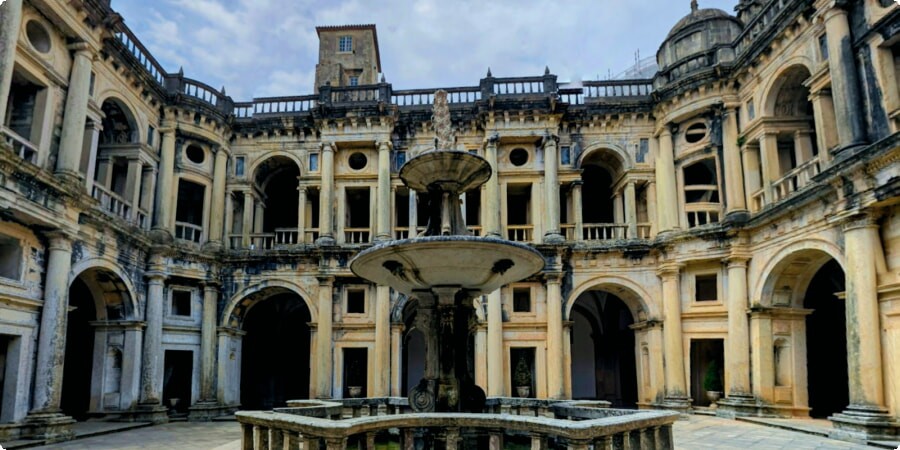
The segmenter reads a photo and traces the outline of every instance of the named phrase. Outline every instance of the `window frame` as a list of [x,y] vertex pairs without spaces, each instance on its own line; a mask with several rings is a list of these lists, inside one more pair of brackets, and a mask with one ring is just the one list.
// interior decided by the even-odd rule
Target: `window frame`
[[[195,318],[195,297],[196,289],[188,286],[169,286],[168,298],[166,314],[167,318],[185,321],[193,321]],[[175,313],[175,303],[176,293],[186,293],[189,298],[188,305],[190,309],[187,315]]]
[[338,53],[353,53],[353,37],[350,35],[343,35],[338,37]]
[[[723,302],[721,288],[721,277],[719,271],[711,270],[699,271],[693,274],[692,278],[693,282],[691,284],[692,296],[691,296],[693,304],[706,305],[721,305]],[[715,278],[715,283],[716,299],[710,299],[700,300],[698,297],[697,283],[704,278]]]
[[[351,284],[345,286],[342,293],[342,302],[343,314],[346,316],[359,318],[368,316],[369,310],[368,304],[370,299],[369,286],[362,284]],[[363,312],[350,312],[350,295],[351,291],[358,291],[363,293]]]
[[24,240],[18,237],[0,232],[0,240],[6,239],[18,245],[19,250],[18,273],[18,278],[8,278],[0,275],[0,284],[3,284],[17,286],[23,286],[26,270],[27,269],[26,264],[27,259],[26,248],[24,244]]
[[[536,316],[536,306],[534,285],[530,284],[512,284],[509,288],[509,296],[510,314],[521,317],[526,316]],[[516,309],[516,291],[522,292],[522,291],[528,290],[529,308],[527,311],[521,311]]]

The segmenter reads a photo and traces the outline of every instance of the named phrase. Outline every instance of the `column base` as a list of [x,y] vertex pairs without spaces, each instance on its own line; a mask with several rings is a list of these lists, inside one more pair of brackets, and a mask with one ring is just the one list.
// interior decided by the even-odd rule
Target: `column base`
[[385,242],[389,241],[394,240],[392,236],[388,234],[382,234],[380,235],[376,235],[374,241],[377,243]]
[[55,443],[70,440],[75,438],[75,433],[72,426],[75,422],[73,418],[57,412],[53,413],[39,413],[30,413],[25,419],[24,427],[28,431],[25,433],[33,438],[43,440],[47,443]]
[[727,212],[725,218],[725,222],[732,223],[744,223],[748,221],[750,217],[749,211],[745,209],[735,210]]
[[828,437],[844,440],[886,440],[890,441],[897,440],[900,435],[900,423],[896,422],[886,409],[878,407],[851,405],[844,411],[828,418],[834,425],[834,429]]
[[169,230],[162,228],[155,228],[150,231],[150,236],[151,240],[155,243],[162,244],[168,244],[173,242],[174,238],[172,234]]
[[731,395],[717,402],[716,416],[726,418],[733,419],[737,417],[768,417],[772,418],[781,417],[791,417],[791,414],[784,414],[779,412],[779,409],[765,403],[757,399],[752,395]]
[[167,408],[160,404],[155,403],[153,404],[139,404],[133,415],[135,421],[143,421],[150,422],[154,424],[159,424],[166,423],[169,421]]
[[224,247],[222,241],[209,241],[202,245],[202,251],[213,252],[218,252],[222,251]]
[[337,244],[336,243],[335,239],[331,236],[321,236],[314,242],[318,246],[334,246]]
[[666,396],[661,404],[661,408],[680,412],[682,414],[686,414],[690,412],[692,400],[688,397],[676,396]]
[[543,238],[543,242],[547,244],[559,244],[565,242],[565,237],[561,235],[558,231],[546,232]]
[[82,174],[76,171],[66,170],[58,170],[54,172],[54,177],[55,177],[65,184],[74,185],[81,185],[84,190],[83,179],[84,179]]
[[197,403],[189,408],[188,421],[197,422],[210,421],[221,416],[233,414],[237,409],[237,407],[233,405],[222,405],[215,401],[202,401]]

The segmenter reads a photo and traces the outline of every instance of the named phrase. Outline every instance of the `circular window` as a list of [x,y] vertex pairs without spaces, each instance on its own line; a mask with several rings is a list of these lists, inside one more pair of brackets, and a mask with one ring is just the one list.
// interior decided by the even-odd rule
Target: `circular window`
[[517,149],[512,150],[509,157],[511,163],[515,166],[523,166],[528,162],[529,156],[528,152],[524,149],[520,148],[515,148]]
[[703,140],[707,135],[707,126],[702,123],[696,123],[687,128],[685,135],[685,140],[690,144],[697,143]]
[[360,170],[366,167],[367,163],[367,157],[363,153],[357,152],[350,155],[349,159],[349,163],[350,167],[354,170]]
[[196,164],[202,164],[205,159],[205,152],[201,148],[197,146],[192,145],[187,147],[186,151],[186,155],[188,159],[192,162]]
[[51,43],[50,36],[45,27],[36,21],[32,20],[27,23],[26,28],[26,34],[29,41],[36,50],[42,53],[46,53],[50,51],[51,47]]

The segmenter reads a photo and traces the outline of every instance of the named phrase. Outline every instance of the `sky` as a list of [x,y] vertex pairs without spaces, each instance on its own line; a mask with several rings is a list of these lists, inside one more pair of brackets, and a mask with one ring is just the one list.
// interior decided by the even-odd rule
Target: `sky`
[[[477,85],[490,67],[494,77],[541,76],[546,66],[563,81],[606,79],[634,65],[637,51],[641,58],[653,56],[673,25],[690,11],[690,0],[256,0],[112,0],[112,6],[165,69],[172,74],[183,67],[185,76],[222,88],[237,102],[259,97],[312,94],[318,50],[315,26],[376,23],[384,76],[396,90]],[[700,8],[720,8],[732,14],[737,0],[700,0]]]

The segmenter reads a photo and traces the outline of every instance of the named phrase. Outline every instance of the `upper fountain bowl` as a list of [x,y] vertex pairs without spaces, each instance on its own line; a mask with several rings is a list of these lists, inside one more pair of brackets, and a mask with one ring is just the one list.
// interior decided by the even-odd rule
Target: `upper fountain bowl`
[[402,167],[399,174],[400,178],[412,189],[419,192],[426,192],[436,187],[442,191],[459,194],[467,192],[480,186],[490,179],[492,171],[489,163],[482,157],[466,152],[454,150],[432,150],[421,154],[407,161]]

